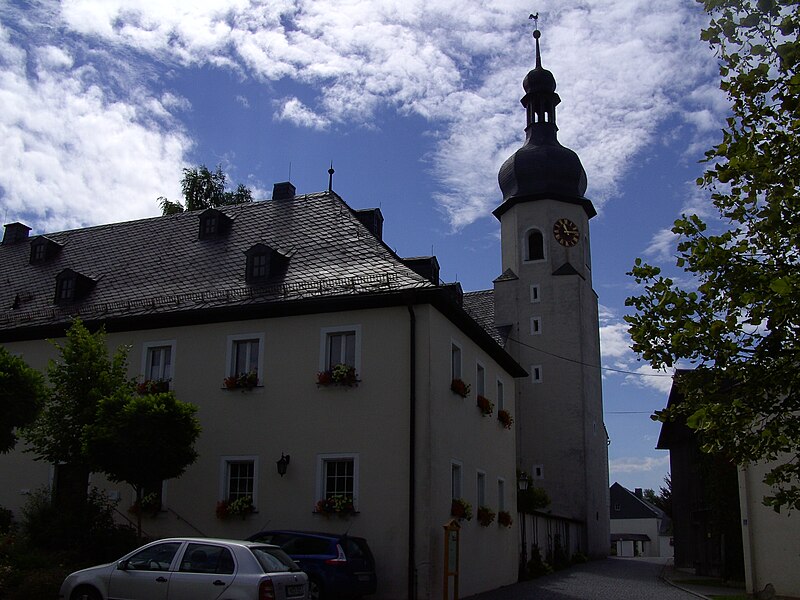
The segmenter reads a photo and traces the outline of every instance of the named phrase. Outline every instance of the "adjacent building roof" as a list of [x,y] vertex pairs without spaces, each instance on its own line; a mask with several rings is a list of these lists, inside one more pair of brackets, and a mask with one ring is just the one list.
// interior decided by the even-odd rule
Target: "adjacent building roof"
[[633,492],[615,482],[610,488],[610,519],[656,519],[660,520],[659,532],[664,534],[668,531],[671,520],[667,514],[659,508],[648,502],[642,496],[642,490],[638,488]]
[[497,327],[495,324],[495,314],[494,293],[492,289],[472,292],[464,293],[463,300],[464,309],[497,343],[504,347],[510,332],[510,327]]

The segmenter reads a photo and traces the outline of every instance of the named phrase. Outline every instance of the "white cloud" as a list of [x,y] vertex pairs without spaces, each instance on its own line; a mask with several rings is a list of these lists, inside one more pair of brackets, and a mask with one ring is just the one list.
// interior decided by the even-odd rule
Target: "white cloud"
[[667,453],[662,457],[623,457],[609,460],[610,476],[611,480],[617,475],[631,473],[647,473],[657,471],[661,471],[669,468],[669,455]]
[[625,380],[629,384],[644,388],[648,388],[653,389],[665,395],[669,394],[672,386],[672,372],[657,371],[648,365],[639,364],[636,368],[629,367],[632,373],[625,376]]
[[321,117],[307,107],[297,98],[283,99],[275,115],[276,120],[287,121],[299,126],[317,129],[324,129],[329,125],[329,121]]
[[632,355],[630,347],[630,338],[628,334],[628,325],[624,322],[617,322],[615,323],[605,324],[600,327],[600,333],[601,353],[604,361],[610,358],[628,357]]
[[[5,151],[53,194],[62,193],[64,165],[45,168],[47,161],[65,162],[59,144],[68,142],[72,183],[74,192],[100,194],[92,179],[104,180],[104,193],[118,194],[127,185],[116,173],[130,173],[133,165],[144,165],[142,181],[173,182],[190,142],[182,132],[174,133],[147,119],[163,120],[180,109],[163,92],[147,91],[141,82],[127,82],[145,57],[159,64],[188,69],[206,66],[232,70],[240,77],[260,81],[290,80],[315,91],[314,112],[294,97],[282,103],[276,118],[317,130],[335,122],[369,126],[379,108],[425,117],[438,141],[429,163],[442,191],[433,197],[455,229],[488,215],[499,201],[495,174],[502,162],[524,139],[524,112],[518,103],[523,76],[533,65],[533,45],[525,16],[530,8],[520,0],[489,3],[451,0],[273,0],[198,0],[187,4],[154,0],[65,0],[59,4],[45,1],[27,10],[47,12],[46,17],[0,8],[31,28],[46,22],[29,37],[38,50],[41,81],[35,81],[19,66],[1,89],[14,100],[29,99],[44,123],[55,119],[67,106],[76,120],[68,125],[70,136],[39,135],[42,152],[37,165],[23,144],[6,143]],[[704,14],[681,0],[666,0],[655,5],[648,0],[588,0],[577,5],[562,1],[541,14],[543,64],[555,74],[563,101],[559,108],[560,141],[580,154],[589,175],[589,193],[599,208],[612,195],[635,156],[651,143],[659,125],[668,117],[688,110],[686,121],[700,133],[712,132],[722,103],[709,84],[717,70],[706,45],[697,40]],[[43,202],[27,188],[5,178],[6,203]],[[90,47],[77,63],[67,47],[57,47],[47,38],[60,34],[59,43]],[[117,78],[118,90],[91,84]],[[66,209],[56,202],[48,207],[54,216]],[[101,141],[96,134],[102,126],[113,133]],[[109,65],[96,56],[112,55],[119,61]],[[20,51],[6,38],[7,51]],[[150,161],[141,154],[149,144]],[[131,217],[129,210],[113,218]]]
[[647,256],[656,258],[660,261],[665,261],[675,256],[678,237],[671,231],[671,227],[660,230],[652,236],[650,243],[643,253]]
[[158,195],[177,187],[189,141],[174,125],[157,127],[156,119],[170,114],[160,100],[139,90],[136,102],[114,100],[96,81],[97,75],[91,66],[77,66],[68,51],[48,46],[37,52],[32,62],[35,77],[29,76],[29,55],[11,42],[8,30],[0,28],[0,54],[3,58],[0,79],[0,151],[6,167],[0,171],[0,199],[8,220],[19,219],[50,231],[93,223],[111,222],[153,215]]

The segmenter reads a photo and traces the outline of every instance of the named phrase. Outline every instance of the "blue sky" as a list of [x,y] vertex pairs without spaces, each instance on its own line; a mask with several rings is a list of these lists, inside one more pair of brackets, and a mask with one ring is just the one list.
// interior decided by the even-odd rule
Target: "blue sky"
[[670,377],[652,372],[628,350],[624,299],[637,291],[627,273],[638,255],[660,264],[673,264],[675,241],[668,227],[683,212],[709,213],[708,196],[695,186],[704,150],[717,141],[728,107],[718,87],[716,59],[698,35],[707,19],[697,4],[683,0],[545,0],[536,5],[514,0],[483,2],[468,0],[200,0],[168,2],[156,0],[1,0],[0,9],[0,207],[4,223],[22,221],[39,233],[158,215],[158,196],[179,200],[182,167],[220,164],[233,184],[246,183],[261,200],[269,197],[273,183],[290,178],[301,194],[326,189],[331,160],[336,170],[333,188],[354,208],[380,206],[385,216],[384,238],[402,256],[437,254],[445,281],[460,281],[466,291],[488,289],[500,271],[499,224],[491,213],[501,200],[496,176],[501,162],[523,143],[525,120],[521,82],[535,62],[530,11],[538,11],[544,66],[554,73],[562,101],[558,111],[559,141],[579,153],[588,176],[588,194],[600,213],[592,220],[593,276],[600,303],[606,421],[610,436],[611,479],[627,487],[659,487],[668,469],[667,452],[653,450],[660,429],[647,415],[665,404]]

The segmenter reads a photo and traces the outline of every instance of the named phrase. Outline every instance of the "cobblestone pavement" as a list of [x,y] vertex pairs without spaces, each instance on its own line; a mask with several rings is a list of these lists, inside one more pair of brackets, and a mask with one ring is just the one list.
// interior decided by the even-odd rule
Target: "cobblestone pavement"
[[580,565],[530,581],[519,583],[470,597],[464,600],[696,600],[700,594],[677,587],[663,580],[661,576],[665,569],[666,559],[642,559],[609,558]]

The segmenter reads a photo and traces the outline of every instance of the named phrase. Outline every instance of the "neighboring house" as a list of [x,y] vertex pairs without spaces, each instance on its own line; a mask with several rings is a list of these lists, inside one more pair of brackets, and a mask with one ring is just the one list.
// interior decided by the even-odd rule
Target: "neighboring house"
[[[771,584],[778,596],[800,598],[800,515],[765,506],[762,501],[771,489],[762,481],[771,464],[762,462],[738,468],[722,457],[701,452],[695,433],[683,423],[663,423],[657,447],[670,450],[672,493],[676,566],[694,568],[697,574],[707,574],[745,581],[747,593],[756,593]],[[675,406],[683,400],[674,381],[667,406]],[[679,379],[683,370],[677,370],[675,380]]]
[[[161,513],[144,519],[144,530],[151,536],[196,534],[240,538],[269,527],[348,532],[367,538],[376,557],[380,598],[441,597],[445,523],[451,519],[452,498],[512,514],[516,523],[516,433],[498,421],[497,410],[485,417],[476,404],[477,393],[515,413],[516,379],[527,374],[463,308],[460,286],[440,284],[435,257],[401,259],[383,242],[380,210],[353,210],[334,192],[296,196],[290,184],[276,185],[273,200],[28,237],[28,228],[18,223],[7,225],[0,249],[0,343],[41,371],[57,353],[47,338],[62,338],[72,316],[79,316],[92,329],[105,326],[109,346],[128,345],[131,373],[142,381],[164,381],[180,400],[196,404],[203,431],[196,446],[200,457],[181,478],[163,483]],[[485,528],[476,518],[460,523],[460,592],[466,595],[508,584],[516,580],[518,559],[517,530],[492,523]],[[49,484],[58,471],[20,451],[0,456],[0,504],[19,513],[27,492]],[[217,503],[250,496],[257,512],[242,518],[217,518]],[[92,484],[120,498],[123,515],[134,501],[131,488],[93,476]],[[355,511],[343,517],[320,512],[317,502],[336,496],[347,498]],[[342,364],[354,369],[355,385],[335,385],[320,375]],[[466,399],[450,390],[455,377],[472,386]],[[251,373],[251,380],[232,390],[230,378]],[[278,475],[276,460],[291,457],[284,476]]]
[[[674,547],[674,562],[676,567],[694,569],[696,574],[718,576],[730,579],[743,579],[743,556],[736,466],[720,456],[703,453],[694,432],[682,422],[667,422],[662,425],[656,448],[670,450],[670,469]],[[674,406],[683,400],[674,382],[668,400],[668,406]],[[676,377],[682,372],[677,370]]]
[[673,556],[671,537],[671,519],[660,509],[645,500],[641,487],[632,492],[615,482],[610,488],[610,521],[611,543],[615,547],[617,556],[626,557],[640,556],[645,557],[666,557]]
[[800,598],[800,515],[796,510],[788,514],[785,509],[778,511],[766,506],[762,502],[763,497],[770,494],[770,488],[763,483],[763,478],[771,467],[770,463],[758,463],[739,470],[738,476],[740,509],[742,517],[742,528],[746,589],[748,593],[756,593],[771,584],[779,596]]

